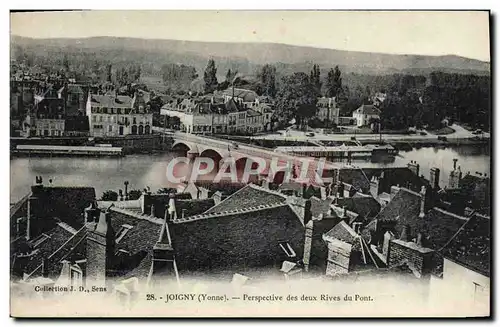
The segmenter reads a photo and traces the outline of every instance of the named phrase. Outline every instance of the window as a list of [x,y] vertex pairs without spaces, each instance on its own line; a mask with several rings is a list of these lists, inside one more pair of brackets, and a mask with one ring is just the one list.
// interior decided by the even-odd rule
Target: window
[[109,125],[108,127],[108,131],[111,132],[112,132],[113,128],[112,129],[112,125]]
[[280,242],[279,245],[283,252],[290,258],[292,258],[296,256],[296,254],[292,247],[291,246],[288,242]]
[[96,117],[94,114],[92,117],[92,121],[95,122],[96,122]]
[[116,243],[119,243],[127,233],[129,230],[133,228],[133,226],[127,224],[123,224],[120,228],[116,234]]

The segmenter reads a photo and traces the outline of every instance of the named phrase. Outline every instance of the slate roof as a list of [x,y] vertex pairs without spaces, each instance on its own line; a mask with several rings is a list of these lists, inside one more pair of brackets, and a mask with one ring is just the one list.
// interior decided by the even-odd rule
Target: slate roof
[[101,95],[91,94],[91,105],[95,107],[121,108],[132,108],[132,101],[133,99],[128,96],[117,95],[117,96],[105,95]]
[[466,223],[465,223],[452,239],[445,245],[441,252],[445,257],[455,262],[463,265],[486,276],[490,277],[490,264],[491,260],[490,253],[491,243],[490,218],[476,214]]
[[381,208],[380,204],[371,196],[360,196],[358,192],[353,197],[349,198],[341,198],[337,199],[337,205],[341,207],[345,206],[347,210],[354,212],[358,214],[363,217],[375,217],[379,212]]
[[380,115],[381,111],[373,105],[363,105],[357,109],[356,110],[355,112],[360,114],[369,115]]
[[401,188],[394,197],[380,212],[376,217],[379,221],[386,222],[395,222],[396,237],[399,237],[402,231],[402,227],[407,224],[410,228],[410,234],[417,229],[420,211],[421,199],[422,199],[420,194],[404,188]]
[[149,270],[144,267],[151,267],[153,246],[158,240],[162,225],[160,218],[153,221],[145,219],[139,219],[131,215],[126,214],[122,212],[118,212],[111,209],[111,224],[115,233],[118,233],[124,224],[133,226],[119,241],[115,247],[116,251],[120,250],[124,250],[128,252],[129,256],[124,257],[121,262],[117,263],[114,273],[114,277],[130,277],[134,276],[140,278],[147,278]]
[[423,219],[419,219],[417,229],[424,234],[423,235],[422,245],[426,247],[438,250],[447,244],[468,220],[468,218],[454,214],[438,208],[433,208],[425,215]]
[[[64,245],[74,234],[72,230],[67,228],[65,224],[58,224],[53,229],[28,242],[28,246],[32,250],[31,255],[23,257],[16,257],[13,265],[13,269],[20,269],[29,275],[35,273],[32,275],[40,275],[41,273],[40,266],[42,265],[43,259],[48,257]],[[15,249],[14,252],[18,252],[22,249]]]
[[[241,98],[243,99],[243,102],[254,102],[258,97],[257,93],[251,90],[238,88],[234,88],[234,97]],[[222,90],[222,94],[226,96],[233,96],[233,88],[229,88],[223,91]]]
[[260,205],[264,205],[278,203],[286,201],[286,196],[273,191],[268,190],[253,184],[249,184],[228,197],[215,206],[208,210],[207,213],[211,213],[235,210],[237,209],[249,207],[255,207]]
[[183,210],[184,212],[184,216],[187,217],[203,213],[215,205],[215,202],[213,198],[207,199],[188,199],[190,200],[175,199],[175,205],[177,217],[179,218],[183,216]]
[[339,169],[339,180],[345,183],[353,185],[357,189],[361,189],[364,193],[368,193],[370,188],[370,181],[373,176],[379,177],[383,174],[383,178],[380,182],[380,192],[386,192],[390,193],[390,187],[396,185],[416,191],[420,191],[422,186],[428,186],[429,182],[416,175],[407,167],[396,167],[394,168],[343,168]]
[[353,245],[359,241],[359,236],[345,221],[341,221],[337,224],[330,230],[324,234],[324,239],[327,240],[336,239]]
[[48,217],[56,217],[76,229],[80,229],[83,225],[83,220],[82,216],[85,208],[89,206],[90,203],[94,201],[96,197],[94,188],[90,187],[68,187],[44,186],[43,190],[44,194],[44,200],[46,213],[44,214]]

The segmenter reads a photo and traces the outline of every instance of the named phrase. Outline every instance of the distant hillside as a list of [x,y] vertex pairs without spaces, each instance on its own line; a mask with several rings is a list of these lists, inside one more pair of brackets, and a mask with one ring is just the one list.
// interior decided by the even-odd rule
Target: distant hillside
[[346,72],[365,74],[384,74],[402,72],[416,74],[426,74],[434,70],[446,72],[455,72],[489,74],[491,63],[452,55],[442,56],[401,55],[348,51],[271,43],[241,43],[201,42],[170,40],[106,37],[97,37],[73,39],[34,39],[17,36],[11,36],[11,45],[26,48],[34,48],[40,51],[57,51],[97,52],[111,54],[110,60],[132,60],[160,66],[168,62],[178,62],[193,66],[200,70],[204,68],[208,58],[214,58],[219,68],[219,72],[222,76],[227,68],[232,68],[246,74],[251,74],[262,65],[267,63],[278,64],[280,72],[307,71],[313,63],[319,64],[323,70],[338,65]]

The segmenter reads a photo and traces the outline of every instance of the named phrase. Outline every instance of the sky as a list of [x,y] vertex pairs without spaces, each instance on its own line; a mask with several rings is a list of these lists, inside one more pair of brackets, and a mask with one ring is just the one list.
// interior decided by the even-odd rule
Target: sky
[[11,34],[36,38],[70,38],[100,36],[109,36],[220,42],[272,42],[344,50],[401,54],[442,55],[451,54],[490,62],[489,35],[489,13],[477,11],[387,12],[333,11],[80,11],[76,12],[11,13]]

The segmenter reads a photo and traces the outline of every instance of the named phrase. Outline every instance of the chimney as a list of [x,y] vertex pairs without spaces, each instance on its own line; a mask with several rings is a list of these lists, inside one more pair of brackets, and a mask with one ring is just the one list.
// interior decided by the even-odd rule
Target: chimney
[[175,196],[174,194],[170,194],[169,198],[169,202],[167,206],[168,215],[168,219],[173,220],[179,217],[176,216],[176,211]]
[[222,192],[218,191],[213,194],[212,199],[214,199],[214,203],[215,205],[219,204],[222,200]]
[[305,201],[304,210],[304,224],[306,224],[310,221],[312,220],[311,204],[311,200],[309,199]]
[[391,186],[390,200],[392,200],[399,191],[400,189],[399,185],[395,186]]
[[270,189],[269,186],[269,181],[266,177],[266,179],[263,179],[262,182],[262,187],[269,190]]
[[456,170],[457,163],[458,159],[454,158],[453,161],[453,170]]
[[409,227],[408,225],[404,225],[403,224],[402,229],[400,236],[400,240],[407,242],[408,240],[409,230],[408,232]]
[[425,209],[426,191],[426,187],[424,186],[422,186],[420,193],[421,197],[420,210],[419,217],[422,218],[425,216]]
[[440,169],[433,167],[430,171],[430,184],[433,189],[439,189],[439,183],[440,173]]
[[99,210],[96,204],[93,200],[88,207],[84,209],[84,214],[85,222],[83,223],[88,223],[97,222],[97,219],[99,216],[100,211]]
[[379,192],[379,187],[380,183],[379,178],[375,177],[377,176],[372,176],[372,178],[370,182],[370,194],[376,199],[378,198]]
[[419,176],[419,170],[420,166],[419,165],[416,161],[412,160],[413,161],[409,161],[411,162],[407,164],[408,169],[410,169],[415,175]]
[[115,242],[115,232],[111,224],[111,219],[109,209],[101,213],[100,211],[99,220],[94,230],[89,232],[87,239],[87,276],[86,280],[88,285],[104,287],[107,283],[106,277],[111,267],[114,260]]
[[321,199],[324,200],[327,198],[327,191],[325,187],[323,186],[320,187]]
[[418,233],[417,235],[417,239],[416,242],[417,246],[422,247],[422,233]]
[[359,234],[360,232],[361,227],[362,223],[360,222],[354,222],[353,225],[353,229],[356,234]]
[[147,214],[148,212],[148,207],[149,209],[149,214],[151,211],[150,207],[151,199],[151,194],[147,192],[147,189],[143,189],[141,197],[140,196],[139,201],[141,206],[141,210],[142,214]]
[[155,217],[155,208],[154,204],[151,204],[150,211],[150,216]]
[[315,221],[311,220],[305,224],[306,229],[305,230],[304,254],[303,257],[304,269],[306,272],[309,271],[309,267],[310,263],[312,248],[312,240],[314,228],[314,222]]
[[389,249],[390,242],[391,240],[394,236],[391,232],[387,231],[384,235],[382,250],[383,255],[387,262],[387,260]]

